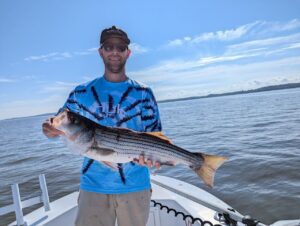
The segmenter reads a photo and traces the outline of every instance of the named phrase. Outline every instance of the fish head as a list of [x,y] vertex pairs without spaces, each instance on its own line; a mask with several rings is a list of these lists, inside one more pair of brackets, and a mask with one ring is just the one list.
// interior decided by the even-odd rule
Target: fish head
[[50,124],[57,130],[61,131],[62,137],[71,151],[76,154],[82,154],[88,150],[89,150],[93,143],[93,135],[94,135],[93,131],[85,122],[82,116],[80,116],[67,110],[62,111],[50,120]]
[[51,118],[50,123],[54,128],[62,132],[66,135],[70,136],[76,133],[81,130],[84,126],[84,125],[80,119],[73,113],[67,110],[63,110],[63,111],[56,115],[55,117]]

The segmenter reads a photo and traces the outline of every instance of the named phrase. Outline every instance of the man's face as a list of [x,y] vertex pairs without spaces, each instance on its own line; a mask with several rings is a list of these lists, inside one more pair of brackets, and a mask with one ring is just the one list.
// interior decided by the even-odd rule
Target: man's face
[[100,55],[102,58],[105,65],[105,69],[108,70],[113,73],[119,73],[123,70],[130,53],[130,51],[128,48],[127,44],[122,40],[118,38],[110,38],[104,42],[102,46],[99,50]]

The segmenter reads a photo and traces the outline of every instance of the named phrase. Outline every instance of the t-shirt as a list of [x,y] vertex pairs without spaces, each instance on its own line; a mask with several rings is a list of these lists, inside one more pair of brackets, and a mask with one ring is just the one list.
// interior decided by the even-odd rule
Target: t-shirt
[[[121,127],[130,129],[141,132],[150,132],[161,131],[161,123],[158,109],[156,101],[150,88],[140,83],[129,78],[123,82],[109,82],[103,76],[92,81],[82,85],[77,86],[70,94],[63,108],[67,108],[71,111],[81,115],[102,125],[112,127]],[[82,167],[80,189],[88,191],[106,194],[119,194],[140,191],[150,189],[150,177],[148,168],[132,162],[118,164],[118,170],[112,168],[98,161],[92,161],[88,158],[84,158]]]

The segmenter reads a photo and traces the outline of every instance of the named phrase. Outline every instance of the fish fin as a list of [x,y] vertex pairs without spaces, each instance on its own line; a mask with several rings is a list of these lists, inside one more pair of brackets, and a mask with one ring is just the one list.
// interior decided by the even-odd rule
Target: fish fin
[[[225,157],[213,155],[201,154],[204,160],[203,159],[203,164],[199,167],[194,169],[198,176],[202,178],[202,179],[206,185],[212,188],[214,183],[214,178],[215,172],[224,162],[227,158]],[[197,155],[200,155],[200,153],[197,153]]]
[[102,163],[115,170],[119,169],[118,168],[117,165],[111,162],[105,161],[101,161]]
[[172,144],[171,140],[160,131],[158,132],[146,132],[144,133],[152,136],[157,137],[165,141],[170,144]]

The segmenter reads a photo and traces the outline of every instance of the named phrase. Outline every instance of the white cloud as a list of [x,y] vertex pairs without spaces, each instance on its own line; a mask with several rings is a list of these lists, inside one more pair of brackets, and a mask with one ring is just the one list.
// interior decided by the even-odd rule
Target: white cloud
[[292,44],[296,42],[299,42],[300,38],[300,33],[296,33],[294,34],[285,36],[281,36],[272,38],[262,39],[250,41],[232,45],[230,45],[226,48],[228,49],[227,52],[235,52],[247,51],[250,49],[260,48],[264,47],[264,48],[272,46],[276,48],[280,45]]
[[168,46],[179,46],[185,44],[194,44],[202,42],[214,40],[225,41],[229,41],[241,38],[243,36],[253,27],[255,26],[260,22],[254,22],[239,27],[235,29],[231,29],[222,31],[211,32],[203,33],[197,36],[191,37],[178,38],[178,39],[172,40],[166,45]]
[[[220,93],[257,88],[262,86],[273,85],[290,82],[300,82],[300,57],[286,57],[288,58],[273,60],[267,60],[245,64],[240,64],[234,61],[230,64],[206,65],[206,67],[190,68],[186,66],[195,64],[192,62],[186,62],[177,60],[149,68],[146,70],[132,72],[128,73],[136,79],[148,84],[154,88],[156,95],[159,100],[173,98],[178,98],[199,95],[206,95],[210,93]],[[185,71],[181,69],[185,67]]]
[[95,47],[87,49],[87,51],[92,52],[97,52],[99,48],[100,47]]
[[84,51],[76,51],[72,53],[75,55],[89,55],[97,53],[97,52],[99,48],[100,47],[92,47],[94,48],[90,48]]
[[0,83],[12,83],[16,82],[16,80],[8,78],[1,78],[0,76]]
[[65,96],[75,88],[80,83],[70,82],[57,81],[51,84],[50,85],[48,81],[47,84],[43,86],[42,87],[40,93],[52,93],[57,94],[58,92],[63,95]]
[[131,49],[133,54],[138,54],[145,53],[149,51],[149,49],[140,45],[136,43],[133,43],[129,45],[130,50]]
[[286,22],[288,23],[276,22],[272,22],[266,23],[269,28],[268,28],[266,32],[275,32],[284,31],[288,31],[300,28],[300,20],[296,19],[293,19],[293,20]]
[[42,55],[34,56],[30,56],[24,59],[26,61],[44,61],[55,60],[59,60],[67,58],[71,58],[72,56],[72,54],[68,52],[64,52],[60,53],[58,52],[55,52],[51,53]]
[[[75,56],[82,56],[89,55],[97,53],[99,47],[95,47],[82,51],[73,51],[72,53],[70,52],[54,52],[46,54],[34,56],[30,56],[25,58],[24,60],[27,61],[42,61],[46,62],[47,61],[58,60],[62,60],[74,57]],[[132,43],[130,46],[131,50],[132,50],[133,54],[138,54],[145,53],[149,51],[149,49],[140,45],[136,43]]]
[[169,41],[166,46],[172,47],[177,46],[181,46],[185,44],[196,44],[202,42],[210,41],[215,40],[224,42],[228,41],[237,40],[243,37],[249,36],[250,37],[255,37],[269,35],[267,36],[279,34],[281,32],[289,31],[294,30],[300,28],[300,22],[297,18],[292,20],[284,23],[280,22],[274,22],[258,21],[240,26],[234,29],[230,29],[221,31],[203,33],[199,35],[192,37],[187,37],[174,39]]

